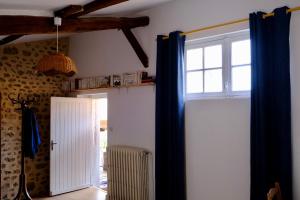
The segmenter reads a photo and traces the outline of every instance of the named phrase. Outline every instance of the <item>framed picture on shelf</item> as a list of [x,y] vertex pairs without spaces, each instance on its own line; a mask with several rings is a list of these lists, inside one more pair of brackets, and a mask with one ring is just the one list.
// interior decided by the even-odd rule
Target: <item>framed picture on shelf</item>
[[112,81],[111,85],[112,83],[112,87],[121,87],[122,83],[122,79],[121,75],[112,75],[112,79],[111,77]]
[[110,76],[98,76],[96,77],[95,78],[95,82],[96,88],[108,88],[110,85]]
[[134,73],[124,73],[123,76],[123,82],[124,86],[128,86],[137,85],[138,83],[138,73],[136,72]]

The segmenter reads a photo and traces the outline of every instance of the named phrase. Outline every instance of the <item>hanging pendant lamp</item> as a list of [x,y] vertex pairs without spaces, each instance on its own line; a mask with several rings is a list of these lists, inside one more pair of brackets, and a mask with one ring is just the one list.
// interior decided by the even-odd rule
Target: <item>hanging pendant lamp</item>
[[55,23],[57,29],[56,34],[56,43],[57,49],[56,53],[44,56],[38,63],[37,68],[36,68],[38,72],[41,72],[47,75],[63,74],[67,76],[72,76],[77,73],[77,69],[75,64],[73,60],[67,56],[66,57],[63,53],[59,53],[58,48],[58,28],[61,24],[61,18],[55,17],[54,20],[54,25]]

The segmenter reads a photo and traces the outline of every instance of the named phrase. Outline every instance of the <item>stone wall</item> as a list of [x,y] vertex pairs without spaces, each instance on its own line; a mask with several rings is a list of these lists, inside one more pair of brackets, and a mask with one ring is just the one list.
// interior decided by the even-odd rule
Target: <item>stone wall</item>
[[[11,200],[16,195],[18,188],[20,168],[21,130],[21,117],[20,112],[15,110],[18,106],[13,106],[7,97],[9,94],[25,96],[32,94],[37,94],[41,96],[40,102],[34,105],[40,126],[40,131],[42,142],[39,152],[34,160],[27,158],[25,161],[26,165],[27,183],[28,189],[32,197],[49,195],[49,147],[50,113],[50,96],[64,96],[60,89],[62,81],[66,79],[63,75],[51,76],[47,76],[37,73],[34,69],[38,61],[45,55],[56,51],[56,40],[45,41],[17,44],[15,45],[0,46],[0,90],[2,95],[1,110],[2,108],[1,117],[2,117],[1,124],[1,200]],[[60,46],[59,49],[66,54],[68,53],[69,40],[66,38],[59,41]]]

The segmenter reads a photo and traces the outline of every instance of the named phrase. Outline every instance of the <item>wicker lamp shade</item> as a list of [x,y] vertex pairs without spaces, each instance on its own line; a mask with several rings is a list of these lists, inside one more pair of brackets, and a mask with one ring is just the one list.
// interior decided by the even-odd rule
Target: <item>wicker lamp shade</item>
[[72,59],[68,57],[61,53],[55,53],[53,54],[47,55],[42,58],[39,62],[36,69],[37,69],[37,71],[41,72],[47,75],[64,74],[68,76],[72,76],[77,73],[77,69]]

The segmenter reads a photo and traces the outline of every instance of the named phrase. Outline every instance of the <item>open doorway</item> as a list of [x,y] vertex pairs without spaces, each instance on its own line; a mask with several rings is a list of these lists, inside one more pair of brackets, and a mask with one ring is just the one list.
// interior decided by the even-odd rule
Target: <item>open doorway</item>
[[107,98],[98,98],[100,99],[96,99],[96,110],[98,113],[98,119],[97,117],[96,122],[99,126],[100,127],[96,127],[96,131],[99,130],[99,140],[98,138],[100,150],[96,150],[100,153],[99,158],[99,164],[100,174],[99,183],[97,186],[101,189],[105,191],[107,191],[107,156],[106,152],[107,144]]
[[106,153],[107,143],[107,105],[108,107],[107,100],[107,94],[103,93],[99,94],[78,95],[79,98],[91,98],[92,100],[93,128],[94,134],[94,145],[92,159],[93,163],[93,167],[91,175],[91,180],[92,186],[99,188],[105,192],[107,191],[107,157]]

